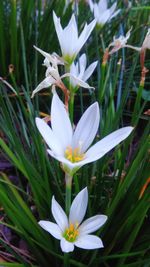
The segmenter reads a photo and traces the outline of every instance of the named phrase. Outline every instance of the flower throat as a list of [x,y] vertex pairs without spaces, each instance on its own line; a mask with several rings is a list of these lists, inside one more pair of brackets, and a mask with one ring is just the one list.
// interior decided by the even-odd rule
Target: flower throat
[[81,151],[80,147],[74,148],[74,149],[70,146],[69,145],[65,151],[65,155],[66,159],[67,159],[73,163],[81,161],[85,158],[85,154],[83,153],[81,153]]

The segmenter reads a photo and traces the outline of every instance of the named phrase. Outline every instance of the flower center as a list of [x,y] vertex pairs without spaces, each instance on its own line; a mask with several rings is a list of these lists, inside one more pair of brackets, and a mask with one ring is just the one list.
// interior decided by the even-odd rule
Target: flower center
[[79,234],[79,231],[77,230],[78,224],[77,222],[76,227],[74,224],[70,223],[69,228],[66,229],[63,235],[63,236],[66,240],[70,242],[74,242]]
[[65,151],[65,155],[66,159],[67,159],[73,163],[81,161],[85,158],[85,154],[83,153],[81,153],[81,148],[79,147],[73,149],[71,146],[68,146]]

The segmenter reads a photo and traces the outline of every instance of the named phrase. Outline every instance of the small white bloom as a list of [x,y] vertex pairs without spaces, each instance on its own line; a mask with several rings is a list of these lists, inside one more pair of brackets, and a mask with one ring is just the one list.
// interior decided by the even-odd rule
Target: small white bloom
[[134,127],[125,127],[118,130],[110,134],[95,144],[90,148],[89,147],[92,143],[95,137],[98,130],[100,117],[99,107],[97,101],[93,104],[85,111],[77,125],[74,132],[70,121],[69,116],[62,102],[59,98],[55,92],[52,99],[51,112],[51,129],[46,123],[46,122],[39,118],[36,118],[36,124],[38,129],[45,140],[50,149],[48,149],[48,153],[53,157],[62,163],[64,170],[72,176],[80,167],[86,164],[97,160],[102,157],[122,141],[130,134]]
[[[59,87],[61,87],[62,83],[61,79],[62,77],[59,73],[57,65],[56,67],[49,65],[49,68],[48,66],[45,74],[46,78],[36,87],[32,93],[31,99],[32,98],[33,98],[35,94],[44,88],[47,88],[53,85],[55,85]],[[48,64],[47,59],[44,60],[44,65],[47,65]]]
[[56,86],[61,87],[63,84],[61,80],[62,77],[63,79],[63,76],[60,76],[58,69],[58,65],[64,65],[64,63],[62,59],[56,54],[55,53],[51,54],[48,53],[42,50],[35,46],[33,47],[45,57],[43,65],[46,66],[47,70],[46,68],[45,76],[46,78],[36,87],[32,93],[31,99],[32,98],[33,98],[35,94],[44,88],[47,88],[53,85],[58,85]]
[[[80,55],[79,61],[76,64],[73,62],[70,69],[70,74],[76,77],[85,82],[87,81],[92,74],[97,65],[98,61],[96,61],[89,65],[89,66],[86,70],[87,60],[85,53],[84,55],[83,53],[81,57]],[[70,83],[74,89],[75,88],[78,87],[78,82],[72,77],[70,77]],[[86,87],[89,88],[90,88],[90,86]]]
[[131,29],[127,32],[126,36],[124,36],[122,35],[117,38],[114,37],[114,39],[112,43],[110,44],[108,48],[112,47],[113,45],[113,49],[108,53],[111,54],[112,54],[117,51],[121,48],[126,47],[127,42],[130,36],[131,30]]
[[64,65],[64,62],[62,58],[58,56],[55,52],[51,54],[50,54],[35,46],[32,46],[45,57],[44,64],[42,65],[46,65],[44,66],[49,67],[50,65],[51,64],[55,66],[60,65]]
[[91,10],[94,14],[95,20],[96,18],[97,24],[98,26],[103,27],[106,22],[108,22],[117,15],[120,11],[120,9],[119,8],[116,12],[115,10],[117,6],[117,5],[116,1],[109,9],[107,6],[107,0],[100,0],[99,3],[93,3],[93,1],[91,0],[89,0],[89,5]]
[[86,42],[92,31],[95,26],[96,22],[94,19],[89,25],[85,24],[84,28],[79,37],[78,34],[78,30],[77,25],[74,14],[72,16],[70,20],[68,25],[63,29],[60,23],[60,18],[57,17],[54,11],[53,14],[53,18],[57,35],[61,49],[64,60],[70,64],[73,62],[76,56],[84,44]]
[[71,77],[71,78],[77,86],[80,86],[84,88],[88,88],[89,89],[94,87],[90,87],[85,81],[87,77],[87,80],[89,75],[90,77],[90,73],[92,73],[93,66],[95,65],[95,62],[89,66],[89,68],[85,71],[84,80],[80,79],[82,78],[80,74],[79,77],[75,77],[75,73],[66,73],[61,76],[60,76],[58,68],[58,65],[64,65],[64,61],[56,54],[55,53],[51,54],[47,53],[44,51],[34,46],[37,51],[38,51],[45,57],[43,65],[46,66],[45,79],[36,87],[32,93],[31,99],[32,98],[33,98],[35,94],[44,88],[47,88],[53,85],[57,86],[62,89],[63,87],[65,90],[67,89],[64,84],[63,85],[62,79],[66,77]]
[[150,29],[148,29],[148,31],[144,40],[141,47],[136,47],[131,45],[125,44],[124,47],[130,48],[139,52],[142,53],[144,52],[144,54],[146,50],[149,49],[150,49]]
[[52,201],[51,210],[56,223],[48,221],[43,220],[39,221],[39,225],[57,239],[60,240],[60,244],[62,251],[66,253],[74,251],[74,246],[85,249],[95,249],[103,247],[103,243],[100,238],[96,236],[91,234],[99,229],[107,220],[107,216],[103,215],[97,215],[90,218],[82,222],[85,215],[87,209],[88,199],[88,193],[87,188],[85,188],[79,192],[73,201],[70,210],[69,217],[68,219],[64,211],[58,203],[53,196]]

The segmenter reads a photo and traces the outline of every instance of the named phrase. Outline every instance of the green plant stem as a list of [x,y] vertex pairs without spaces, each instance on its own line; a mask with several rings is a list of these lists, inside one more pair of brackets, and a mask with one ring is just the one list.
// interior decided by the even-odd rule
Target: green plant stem
[[64,267],[69,267],[70,265],[70,259],[69,261],[70,256],[69,253],[65,253],[64,256]]
[[99,88],[98,93],[98,99],[100,104],[102,104],[103,97],[104,93],[104,87],[105,89],[104,85],[104,81],[106,72],[106,64],[102,64],[101,67],[101,75]]
[[65,202],[66,214],[69,215],[70,208],[71,204],[71,198],[72,184],[72,177],[67,174],[65,176],[66,187],[66,191]]
[[71,123],[73,123],[74,107],[74,100],[75,94],[71,92],[70,95],[69,107],[69,111]]
[[[66,214],[69,215],[70,208],[71,204],[71,199],[72,183],[72,177],[66,173],[65,176],[66,188],[65,203]],[[70,257],[68,253],[65,253],[64,256],[64,267],[69,267],[70,265],[70,261],[69,259]]]
[[140,105],[142,96],[142,92],[144,88],[144,85],[142,84],[140,84],[139,87],[137,94],[136,100],[134,106],[134,110],[132,116],[132,125],[134,125],[136,120],[137,116],[139,116]]

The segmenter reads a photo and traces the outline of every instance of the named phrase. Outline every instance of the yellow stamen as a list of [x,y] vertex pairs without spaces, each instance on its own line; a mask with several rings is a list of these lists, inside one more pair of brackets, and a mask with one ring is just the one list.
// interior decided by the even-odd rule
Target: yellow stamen
[[81,148],[79,147],[73,149],[71,146],[68,146],[65,151],[65,156],[67,159],[73,163],[81,161],[85,158],[85,154],[83,153],[81,153]]
[[79,234],[79,230],[78,232],[77,228],[79,224],[77,222],[75,225],[71,223],[70,222],[69,228],[66,229],[63,236],[64,236],[65,239],[70,242],[74,242]]

